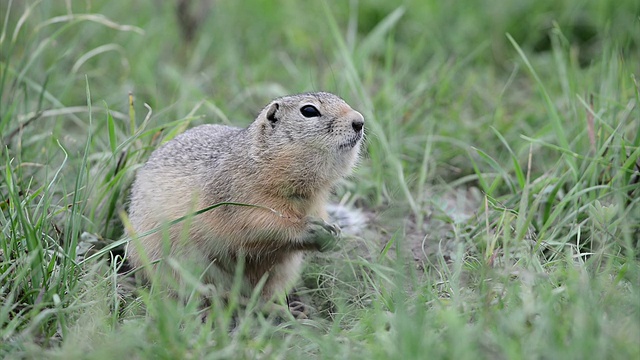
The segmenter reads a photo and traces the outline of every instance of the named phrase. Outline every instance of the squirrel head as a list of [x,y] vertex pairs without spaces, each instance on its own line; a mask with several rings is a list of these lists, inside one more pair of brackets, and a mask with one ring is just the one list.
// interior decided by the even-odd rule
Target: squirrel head
[[334,94],[322,92],[286,96],[274,100],[263,109],[249,129],[255,139],[255,148],[251,153],[256,160],[282,163],[281,168],[286,167],[287,161],[300,167],[301,161],[306,160],[307,167],[303,169],[307,175],[324,175],[328,178],[336,180],[348,174],[357,160],[364,133],[364,118],[360,113],[354,110],[342,99]]

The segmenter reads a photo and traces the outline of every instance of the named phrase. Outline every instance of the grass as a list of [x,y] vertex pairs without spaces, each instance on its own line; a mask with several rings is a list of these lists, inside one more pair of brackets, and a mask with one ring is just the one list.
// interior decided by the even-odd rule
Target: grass
[[[0,202],[0,356],[4,358],[302,358],[640,358],[640,96],[640,5],[635,1],[459,1],[454,3],[421,1],[280,2],[119,2],[96,0],[80,2],[10,1],[0,3],[0,142],[2,146]],[[207,123],[248,124],[263,105],[276,96],[314,90],[337,92],[366,117],[368,138],[365,156],[354,177],[340,185],[335,196],[373,216],[363,235],[351,239],[335,254],[309,257],[298,292],[319,311],[310,321],[277,323],[242,310],[232,332],[232,311],[214,301],[203,323],[196,279],[181,302],[168,299],[154,286],[131,293],[120,273],[123,214],[132,177],[154,148],[193,125]]]

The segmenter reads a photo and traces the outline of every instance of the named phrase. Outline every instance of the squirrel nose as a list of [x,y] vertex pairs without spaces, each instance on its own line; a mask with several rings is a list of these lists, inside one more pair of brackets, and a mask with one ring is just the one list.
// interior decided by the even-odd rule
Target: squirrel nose
[[352,126],[355,132],[357,133],[361,132],[364,126],[364,119],[361,114],[358,113],[358,117],[352,121]]

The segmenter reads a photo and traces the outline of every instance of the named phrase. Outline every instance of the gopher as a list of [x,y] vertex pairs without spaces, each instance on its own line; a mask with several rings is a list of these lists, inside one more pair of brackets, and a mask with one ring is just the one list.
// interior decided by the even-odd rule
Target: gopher
[[[261,292],[262,300],[271,301],[276,294],[282,294],[293,285],[299,274],[305,251],[324,251],[332,248],[339,240],[339,228],[327,223],[325,206],[332,187],[351,172],[358,159],[364,132],[364,117],[339,97],[331,93],[317,92],[280,97],[268,104],[247,128],[208,124],[195,127],[167,142],[153,152],[144,166],[138,170],[131,192],[129,214],[133,238],[158,227],[162,230],[135,239],[129,246],[128,260],[137,268],[148,261],[171,257],[184,264],[198,264],[204,271],[200,279],[223,293],[231,288],[238,262],[244,261],[242,292],[247,295],[266,277]],[[194,215],[196,211],[221,203],[229,202],[253,205],[247,206],[228,204]],[[167,223],[191,214],[184,222]],[[155,266],[148,271],[157,271]]]

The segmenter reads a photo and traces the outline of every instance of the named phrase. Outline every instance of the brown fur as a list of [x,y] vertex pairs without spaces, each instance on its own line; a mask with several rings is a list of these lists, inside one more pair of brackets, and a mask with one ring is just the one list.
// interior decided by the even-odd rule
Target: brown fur
[[[129,246],[129,260],[136,266],[144,265],[138,248],[142,249],[151,262],[169,256],[185,264],[198,264],[208,269],[202,279],[225,292],[229,289],[239,257],[245,257],[244,290],[248,294],[264,276],[268,277],[262,292],[263,298],[268,299],[292,285],[299,273],[304,251],[320,250],[322,237],[314,231],[313,218],[326,218],[325,205],[332,186],[351,171],[357,159],[363,132],[357,129],[356,123],[363,124],[363,117],[337,96],[327,93],[310,93],[279,98],[268,104],[248,128],[242,129],[218,125],[203,125],[185,132],[156,150],[138,174],[133,186],[129,214],[135,235],[154,229],[167,222],[220,202],[237,202],[256,205],[261,207],[245,207],[225,205],[169,227],[169,249],[164,249],[161,231],[137,239],[139,246]],[[300,108],[312,104],[322,116],[306,118]]]

